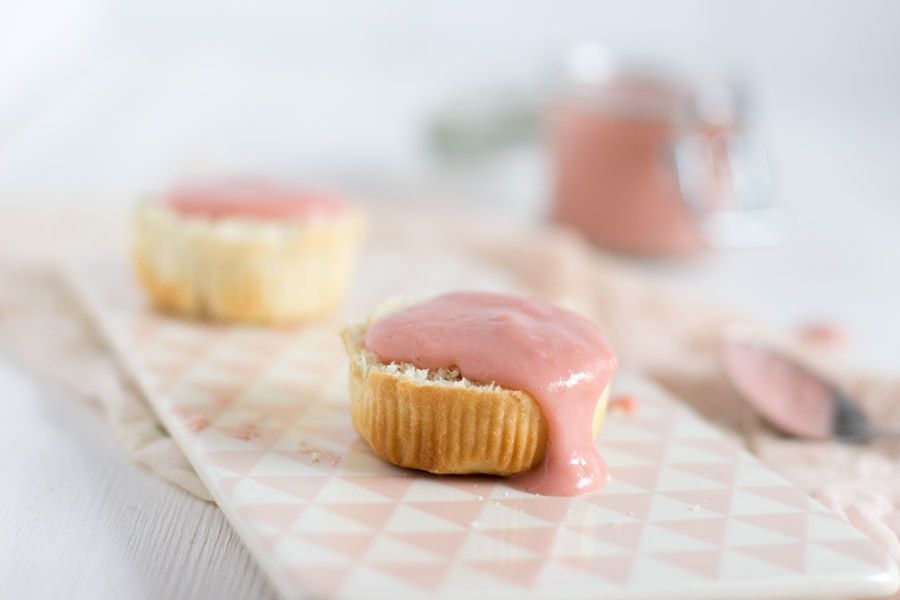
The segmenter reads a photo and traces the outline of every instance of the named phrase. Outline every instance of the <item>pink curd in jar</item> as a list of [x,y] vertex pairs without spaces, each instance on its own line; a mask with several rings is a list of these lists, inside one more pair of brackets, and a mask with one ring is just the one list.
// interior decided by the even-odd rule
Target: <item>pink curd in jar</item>
[[335,215],[346,207],[340,199],[332,195],[311,191],[271,182],[247,179],[226,181],[203,185],[188,185],[175,189],[163,198],[163,203],[182,215],[218,219],[234,217],[268,220],[292,220],[303,219],[318,215]]
[[373,323],[366,332],[365,345],[384,362],[410,363],[421,369],[457,368],[462,377],[484,384],[494,383],[508,389],[526,391],[536,399],[547,424],[547,444],[544,459],[535,469],[515,476],[512,480],[518,487],[534,493],[558,496],[571,496],[600,488],[607,480],[606,465],[595,449],[591,428],[596,403],[617,369],[617,360],[603,333],[586,318],[536,299],[477,292],[457,292],[440,296],[399,310]]
[[560,107],[551,115],[556,162],[556,180],[554,217],[558,222],[578,228],[591,240],[609,248],[631,253],[652,254],[691,252],[702,248],[703,244],[686,205],[681,198],[674,169],[662,160],[662,153],[671,140],[671,123],[664,121],[641,120],[605,115],[574,107]]
[[549,117],[555,173],[553,219],[579,230],[591,241],[613,250],[644,255],[691,254],[707,247],[694,209],[705,211],[715,207],[707,205],[712,198],[715,203],[730,183],[718,159],[702,164],[705,179],[702,198],[684,198],[674,151],[678,141],[690,135],[713,147],[717,136],[732,129],[734,124],[710,124],[691,116],[692,90],[670,82],[621,78],[599,84],[587,92],[583,90],[561,99],[551,111]]

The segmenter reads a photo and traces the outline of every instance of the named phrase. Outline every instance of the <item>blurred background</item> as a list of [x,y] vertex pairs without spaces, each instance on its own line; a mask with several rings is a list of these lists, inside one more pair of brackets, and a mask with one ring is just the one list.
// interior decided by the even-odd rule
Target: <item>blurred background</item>
[[[753,109],[773,152],[789,197],[795,192],[818,196],[828,189],[828,172],[856,172],[854,187],[840,192],[856,196],[870,192],[874,180],[896,179],[900,105],[900,8],[894,1],[737,1],[645,2],[559,1],[419,2],[414,0],[310,2],[279,1],[245,2],[162,0],[5,0],[0,17],[0,196],[5,200],[42,201],[80,197],[123,198],[186,170],[212,168],[262,169],[301,177],[373,184],[421,180],[435,175],[427,140],[430,123],[453,101],[492,94],[538,93],[568,45],[586,39],[597,40],[624,55],[688,71],[738,76],[752,92]],[[874,151],[860,162],[860,148]],[[806,181],[795,188],[794,176]]]
[[[726,78],[746,90],[748,126],[767,148],[776,198],[786,210],[790,227],[781,249],[705,254],[688,263],[641,262],[639,267],[661,279],[679,281],[787,324],[821,316],[843,319],[865,339],[864,350],[877,362],[900,354],[900,335],[886,335],[884,322],[900,300],[900,277],[884,268],[899,257],[900,191],[900,3],[889,1],[551,1],[423,2],[413,0],[309,2],[232,2],[205,0],[6,0],[0,4],[0,206],[70,207],[85,203],[125,203],[175,180],[198,173],[253,172],[336,187],[373,206],[391,195],[420,203],[480,208],[539,223],[549,212],[553,175],[541,118],[555,95],[563,57],[574,43],[594,39],[618,56],[700,78]],[[466,134],[499,124],[511,123],[507,138],[467,141]],[[459,123],[463,144],[453,145]]]

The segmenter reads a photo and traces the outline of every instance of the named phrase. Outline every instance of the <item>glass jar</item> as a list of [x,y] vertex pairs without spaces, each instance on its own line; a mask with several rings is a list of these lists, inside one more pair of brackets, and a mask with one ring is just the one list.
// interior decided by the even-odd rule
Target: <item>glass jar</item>
[[761,145],[752,143],[742,120],[743,112],[735,87],[724,82],[698,83],[643,69],[622,67],[598,46],[588,45],[575,48],[568,58],[566,83],[550,110],[549,121],[554,169],[553,216],[556,221],[575,228],[599,245],[627,253],[654,255],[687,254],[711,247],[766,245],[779,241],[783,231],[781,212],[774,204],[768,168]]

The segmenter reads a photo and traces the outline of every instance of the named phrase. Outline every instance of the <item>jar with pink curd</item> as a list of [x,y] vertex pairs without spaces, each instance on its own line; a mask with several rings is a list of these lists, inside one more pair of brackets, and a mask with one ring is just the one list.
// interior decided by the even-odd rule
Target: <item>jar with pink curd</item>
[[549,111],[549,124],[555,177],[552,214],[555,221],[573,227],[599,245],[621,252],[645,255],[691,254],[712,247],[766,245],[777,242],[782,234],[782,216],[773,201],[765,157],[759,145],[747,134],[735,87],[722,82],[702,84],[644,69],[626,68],[598,46],[586,45],[575,48],[568,58],[565,85]]

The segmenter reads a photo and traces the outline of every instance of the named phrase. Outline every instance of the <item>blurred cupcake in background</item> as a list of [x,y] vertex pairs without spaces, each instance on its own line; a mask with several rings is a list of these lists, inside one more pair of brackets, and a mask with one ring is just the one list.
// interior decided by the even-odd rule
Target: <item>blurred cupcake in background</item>
[[340,304],[349,284],[363,235],[364,221],[360,212],[335,195],[264,180],[242,179],[200,184],[186,184],[140,204],[135,212],[133,246],[137,276],[157,308],[183,315],[225,321],[276,324],[298,323],[328,314]]

